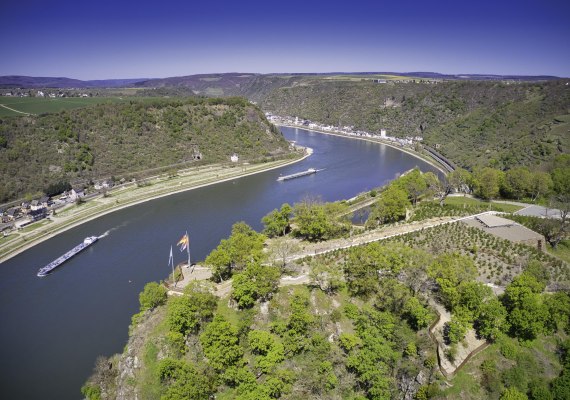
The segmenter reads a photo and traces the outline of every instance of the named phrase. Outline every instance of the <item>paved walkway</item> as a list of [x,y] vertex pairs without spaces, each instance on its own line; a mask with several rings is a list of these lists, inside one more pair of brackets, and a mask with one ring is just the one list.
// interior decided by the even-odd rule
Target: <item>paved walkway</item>
[[552,209],[541,206],[535,205],[526,205],[525,208],[513,213],[519,215],[532,216],[548,218],[557,218],[557,219],[561,218],[560,211],[556,209]]

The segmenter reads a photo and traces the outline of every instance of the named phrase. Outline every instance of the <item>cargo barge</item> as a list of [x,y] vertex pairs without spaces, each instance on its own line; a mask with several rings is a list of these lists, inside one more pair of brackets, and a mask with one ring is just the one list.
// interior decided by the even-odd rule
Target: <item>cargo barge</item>
[[44,277],[62,264],[77,254],[97,241],[99,237],[93,236],[84,239],[84,241],[55,260],[51,262],[39,270],[37,274],[38,277]]
[[308,170],[288,175],[284,176],[280,176],[277,180],[278,181],[283,181],[292,179],[304,176],[313,174],[319,171],[321,171],[314,168],[309,168]]

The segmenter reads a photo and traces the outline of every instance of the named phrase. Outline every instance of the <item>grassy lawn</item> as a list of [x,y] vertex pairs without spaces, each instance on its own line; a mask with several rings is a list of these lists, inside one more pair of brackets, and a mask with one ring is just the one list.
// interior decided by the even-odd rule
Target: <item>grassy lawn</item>
[[[218,302],[218,307],[216,311],[217,314],[222,316],[229,322],[234,326],[238,326],[240,315],[236,310],[228,306],[228,298],[220,298]],[[256,304],[256,308],[260,307]]]
[[70,207],[64,209],[56,214],[58,216],[65,217],[63,216],[68,216],[70,214],[75,214],[79,211],[77,210],[80,209],[83,211],[87,210],[100,205],[101,204],[98,200],[92,200],[87,202],[78,204],[74,204]]
[[452,386],[448,389],[444,390],[442,394],[439,398],[450,399],[456,399],[460,398],[465,399],[477,399],[486,398],[477,378],[475,377],[475,373],[472,371],[467,372],[465,368],[458,372],[451,382]]
[[14,235],[9,235],[5,236],[0,236],[0,244],[2,244],[10,241],[16,238],[18,236]]
[[520,210],[522,207],[514,205],[508,204],[499,203],[483,201],[475,198],[454,196],[446,197],[445,204],[454,205],[472,205],[480,207],[486,206],[490,209],[511,213]]
[[44,219],[38,222],[34,223],[33,223],[27,226],[20,231],[25,233],[33,231],[39,228],[49,224],[53,222],[52,221],[47,219]]
[[547,246],[547,250],[550,254],[554,255],[570,264],[570,239],[569,239],[561,241],[554,250],[551,246]]

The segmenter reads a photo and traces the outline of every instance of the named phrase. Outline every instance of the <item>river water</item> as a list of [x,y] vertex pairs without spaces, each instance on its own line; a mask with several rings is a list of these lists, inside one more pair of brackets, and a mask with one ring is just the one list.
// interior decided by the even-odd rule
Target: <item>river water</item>
[[[321,134],[300,129],[281,128],[285,138],[314,149],[314,154],[303,161],[283,168],[158,199],[112,213],[65,232],[26,251],[0,265],[0,399],[81,399],[80,388],[90,373],[97,355],[110,355],[122,351],[128,337],[128,328],[131,316],[138,311],[138,294],[147,282],[165,278],[169,274],[168,259],[170,246],[178,241],[185,231],[189,233],[193,260],[201,260],[229,233],[234,222],[244,221],[256,229],[261,229],[261,217],[286,202],[292,204],[307,196],[319,196],[325,201],[350,198],[365,190],[382,185],[401,173],[417,165],[422,171],[435,170],[432,166],[403,152],[380,144]],[[91,235],[105,235],[97,243],[75,257],[46,278],[36,278],[37,270]],[[275,181],[279,176],[312,168],[325,169],[316,174],[283,182]],[[175,262],[184,261],[185,255],[175,251]]]

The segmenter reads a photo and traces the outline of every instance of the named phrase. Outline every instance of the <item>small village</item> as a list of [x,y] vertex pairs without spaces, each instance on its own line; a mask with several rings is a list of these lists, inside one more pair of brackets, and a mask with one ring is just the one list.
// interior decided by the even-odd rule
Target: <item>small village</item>
[[4,97],[27,97],[50,98],[85,97],[94,97],[92,92],[87,93],[78,89],[72,88],[64,90],[60,89],[51,88],[43,89],[39,90],[11,89],[0,91],[0,95]]
[[436,150],[440,146],[436,144],[435,149],[423,144],[423,137],[419,136],[407,136],[403,138],[388,136],[385,129],[381,129],[379,134],[360,130],[355,130],[354,126],[339,126],[327,125],[296,117],[286,116],[278,116],[266,111],[266,118],[274,124],[292,127],[297,127],[334,134],[369,139],[376,141],[381,142],[417,153],[418,151],[425,150],[424,155],[436,162],[440,166],[449,172],[453,171],[456,167],[454,163],[445,157]]
[[56,213],[56,210],[60,209],[70,204],[76,204],[86,200],[91,197],[98,195],[114,186],[113,182],[109,180],[105,180],[100,182],[96,182],[93,186],[88,188],[81,185],[54,196],[50,196],[44,195],[30,201],[26,200],[18,204],[13,204],[0,209],[0,231],[6,237],[11,230],[19,230],[35,222],[48,218]]
[[421,136],[408,136],[404,138],[399,138],[387,135],[387,131],[385,129],[381,129],[379,134],[368,132],[361,130],[355,130],[355,126],[340,126],[326,125],[297,117],[285,116],[278,116],[268,112],[266,114],[267,119],[271,122],[278,125],[286,125],[294,127],[298,127],[311,129],[350,136],[384,140],[399,145],[400,147],[411,146],[424,140]]

